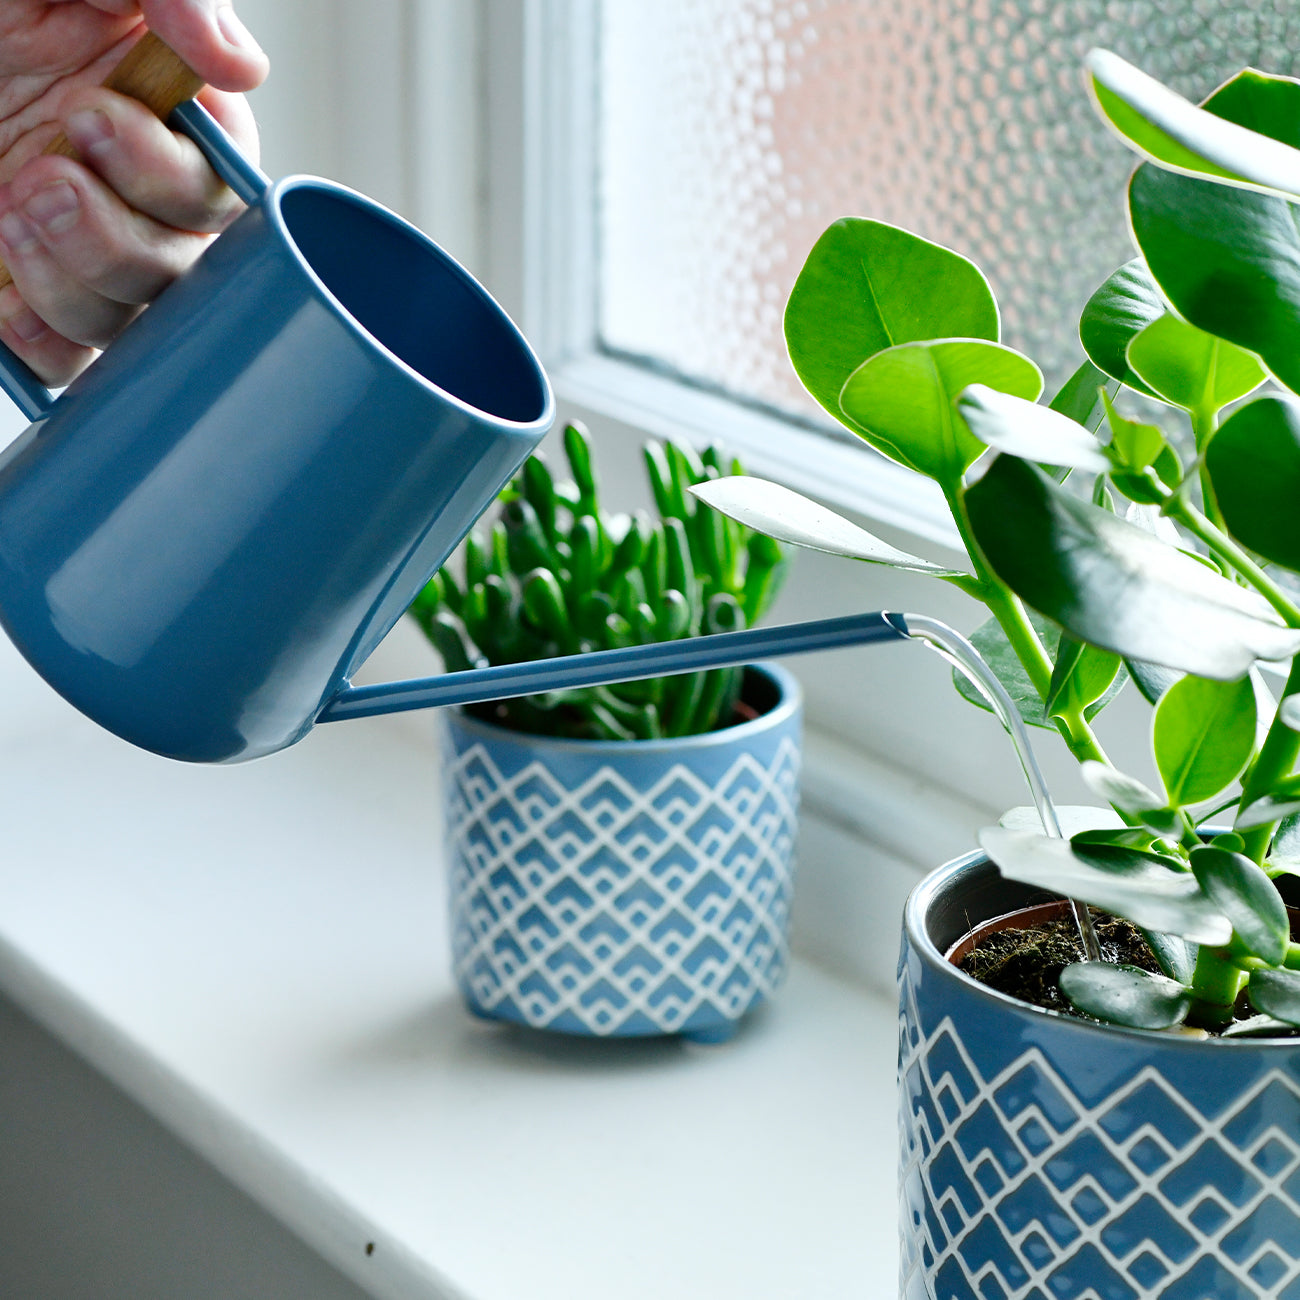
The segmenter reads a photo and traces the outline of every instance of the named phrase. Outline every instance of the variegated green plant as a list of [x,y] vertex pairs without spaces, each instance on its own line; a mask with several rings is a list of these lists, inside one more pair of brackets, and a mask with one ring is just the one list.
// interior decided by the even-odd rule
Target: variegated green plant
[[[451,670],[522,662],[733,630],[753,625],[774,599],[787,567],[781,544],[698,502],[688,489],[741,469],[710,447],[701,456],[681,442],[649,443],[643,454],[658,513],[610,514],[601,507],[588,434],[572,422],[563,433],[571,480],[556,482],[542,456],[533,455],[500,497],[499,516],[488,531],[471,530],[456,564],[443,565],[409,609]],[[476,711],[518,731],[570,738],[624,740],[686,736],[711,731],[733,719],[742,670],[719,669],[609,686],[559,690],[475,707]]]
[[[1014,821],[982,833],[982,845],[1004,874],[1124,915],[1149,934],[1163,975],[1088,961],[1065,968],[1061,988],[1076,1006],[1100,1018],[1146,1029],[1188,1024],[1233,1033],[1300,1027],[1300,954],[1275,880],[1300,866],[1300,397],[1300,82],[1246,69],[1196,107],[1113,55],[1094,51],[1088,84],[1104,121],[1143,158],[1127,188],[1127,214],[1138,256],[1112,274],[1084,307],[1078,334],[1088,360],[1047,403],[1036,364],[999,342],[999,310],[984,275],[960,254],[874,220],[837,221],[815,245],[789,299],[785,328],[792,362],[815,399],[880,453],[935,480],[947,500],[970,563],[957,571],[894,552],[794,494],[741,477],[703,486],[699,494],[748,525],[805,544],[932,574],[983,603],[991,617],[973,637],[1031,722],[1056,729],[1109,809],[1094,809],[1071,840],[1051,839]],[[1151,734],[1158,790],[1116,769],[1091,728],[1094,714],[1129,679],[1154,706]],[[1133,409],[1156,402],[1185,414],[1187,438],[1173,438]],[[1258,662],[1275,661],[1286,677],[1278,705],[1263,685]],[[1232,828],[1210,836],[1205,823],[1227,818]]]

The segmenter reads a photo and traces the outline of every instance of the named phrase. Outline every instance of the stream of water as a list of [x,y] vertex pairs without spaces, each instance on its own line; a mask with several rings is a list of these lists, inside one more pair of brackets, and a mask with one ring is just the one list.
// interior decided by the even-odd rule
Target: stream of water
[[[909,637],[927,646],[970,680],[1005,726],[1019,760],[1045,833],[1056,838],[1064,838],[1057,813],[1031,745],[1027,727],[1011,697],[971,643],[942,622],[928,617],[909,613],[902,616]],[[1085,955],[1088,960],[1100,960],[1101,954],[1095,931],[1086,906],[1076,900],[1069,900]]]

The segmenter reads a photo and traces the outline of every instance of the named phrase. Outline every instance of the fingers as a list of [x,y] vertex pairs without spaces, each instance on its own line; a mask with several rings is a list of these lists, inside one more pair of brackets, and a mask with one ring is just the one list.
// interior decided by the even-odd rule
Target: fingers
[[6,285],[0,292],[0,340],[31,367],[42,381],[51,386],[61,386],[67,383],[85,368],[96,355],[93,349],[75,344],[54,331],[27,306],[14,285]]
[[140,6],[147,25],[183,59],[204,81],[217,88],[229,91],[248,91],[262,83],[269,69],[267,57],[235,13],[231,0],[141,0]]
[[50,325],[78,343],[104,347],[131,314],[126,308],[151,300],[198,255],[205,238],[173,229],[132,211],[115,193],[71,160],[49,158],[25,167],[8,187],[0,187],[0,252],[28,304]]
[[[233,193],[220,181],[192,141],[169,130],[138,102],[98,87],[82,89],[64,99],[61,116],[67,136],[86,164],[132,209],[170,227],[188,231],[213,232],[223,229],[243,207]],[[214,94],[205,97],[246,152],[256,157],[258,140],[243,96]],[[29,169],[24,169],[15,179],[26,181]]]
[[[64,129],[85,163],[50,154],[30,159],[0,191],[0,253],[29,309],[24,316],[11,301],[10,325],[0,319],[0,335],[49,383],[63,382],[85,364],[86,349],[106,346],[139,310],[194,261],[206,245],[206,235],[223,229],[242,209],[242,204],[213,173],[194,143],[170,130],[138,102],[96,86],[73,91],[62,104]],[[244,97],[205,89],[204,102],[252,159],[258,156],[257,132]]]

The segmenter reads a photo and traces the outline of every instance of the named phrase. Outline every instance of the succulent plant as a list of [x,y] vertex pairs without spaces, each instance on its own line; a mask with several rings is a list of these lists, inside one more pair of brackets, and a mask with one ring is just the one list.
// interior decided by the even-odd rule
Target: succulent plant
[[[451,670],[513,663],[734,630],[754,624],[774,599],[787,568],[782,545],[727,518],[696,499],[688,488],[741,470],[712,447],[699,454],[679,441],[646,444],[644,458],[659,518],[644,511],[609,515],[600,505],[589,435],[579,424],[569,423],[563,441],[572,481],[556,481],[542,455],[533,455],[501,496],[499,514],[488,531],[472,529],[459,552],[459,576],[450,562],[431,579],[409,610]],[[597,687],[560,690],[474,707],[472,711],[516,730],[563,737],[628,740],[695,735],[727,725],[735,715],[742,670],[731,668]]]

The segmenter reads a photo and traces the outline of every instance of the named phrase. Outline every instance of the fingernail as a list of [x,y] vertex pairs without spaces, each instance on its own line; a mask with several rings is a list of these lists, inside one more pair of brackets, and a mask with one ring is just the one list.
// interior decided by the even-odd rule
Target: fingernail
[[74,112],[68,117],[65,127],[69,139],[81,154],[93,155],[102,151],[104,146],[113,142],[115,138],[115,130],[111,120],[104,111],[87,109]]
[[3,325],[25,342],[32,343],[41,338],[48,330],[47,324],[20,300],[16,309],[2,317]]
[[33,226],[20,213],[12,211],[0,216],[0,237],[11,253],[26,253],[39,244],[39,238]]
[[79,197],[73,185],[65,181],[57,181],[36,191],[24,204],[24,210],[28,216],[51,233],[62,233],[74,226],[79,216]]
[[229,4],[219,7],[216,17],[219,29],[228,43],[234,47],[261,54],[261,48]]

